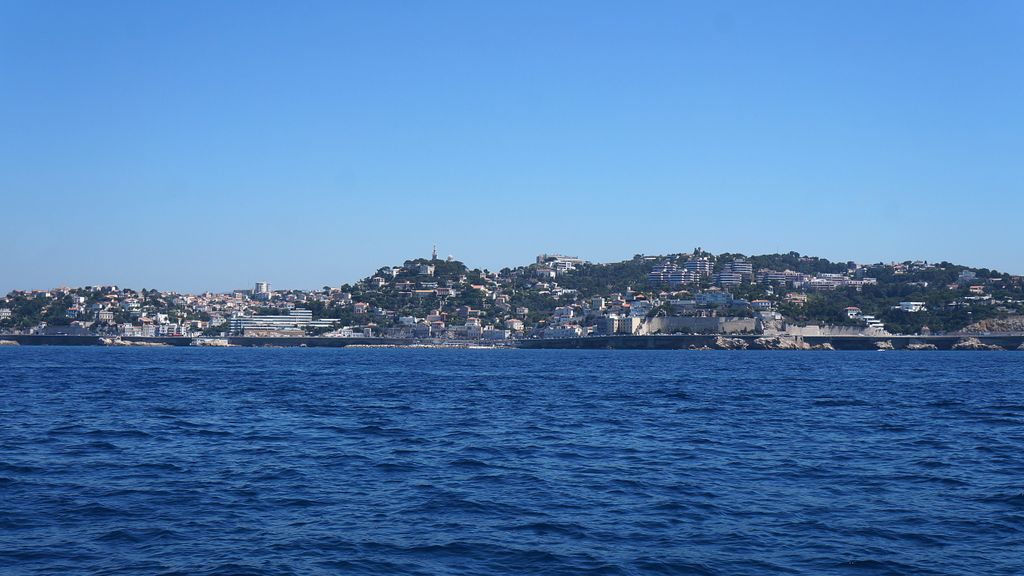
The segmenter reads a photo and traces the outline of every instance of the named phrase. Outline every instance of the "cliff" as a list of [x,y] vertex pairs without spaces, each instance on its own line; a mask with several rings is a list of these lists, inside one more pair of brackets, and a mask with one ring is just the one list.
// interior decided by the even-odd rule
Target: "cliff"
[[973,323],[965,327],[963,331],[969,333],[1007,333],[1024,332],[1024,316],[1018,315],[1001,318],[986,319]]

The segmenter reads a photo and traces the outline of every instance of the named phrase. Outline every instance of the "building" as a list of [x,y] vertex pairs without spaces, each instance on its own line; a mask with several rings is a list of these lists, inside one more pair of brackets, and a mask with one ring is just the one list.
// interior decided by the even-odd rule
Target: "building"
[[787,303],[801,305],[806,304],[807,300],[807,295],[800,293],[789,293],[785,296],[785,300]]
[[295,308],[284,315],[234,316],[228,320],[229,332],[233,335],[244,335],[248,333],[263,332],[285,333],[292,332],[296,335],[303,335],[306,328],[330,328],[339,320],[330,319],[313,320],[311,311],[307,309]]
[[613,315],[599,318],[596,324],[596,331],[600,334],[609,335],[617,333],[618,321],[618,317]]
[[884,323],[875,317],[871,315],[863,315],[859,318],[867,325],[868,329],[873,331],[880,332],[884,332]]
[[714,275],[714,283],[721,287],[736,286],[740,285],[743,280],[743,276],[738,273],[724,270]]
[[738,285],[744,280],[754,280],[754,275],[752,265],[750,262],[744,259],[736,259],[723,265],[720,272],[714,276],[717,284],[722,285]]
[[620,334],[625,334],[632,335],[638,332],[643,323],[643,318],[634,316],[628,317],[619,317],[616,323],[616,332]]
[[543,330],[543,334],[544,338],[574,338],[579,337],[584,333],[580,326],[576,325],[568,325],[566,326],[557,326],[548,327]]
[[538,278],[544,280],[551,280],[556,279],[557,273],[554,269],[546,267],[541,267],[534,270],[534,275]]
[[654,266],[648,276],[648,284],[655,286],[669,283],[669,279],[670,275],[678,270],[678,266],[670,261],[666,260]]
[[782,284],[787,282],[787,276],[785,272],[781,272],[770,270],[763,270],[758,272],[757,276],[758,282],[769,284]]
[[899,309],[905,312],[915,313],[925,311],[927,310],[925,302],[904,301],[906,302],[900,302]]
[[558,254],[542,254],[536,257],[536,263],[540,265],[545,266],[550,269],[556,274],[562,274],[576,269],[576,267],[586,263],[586,261],[577,257]]
[[725,306],[732,302],[732,296],[730,293],[722,291],[715,291],[713,292],[706,292],[695,295],[695,301],[697,306]]
[[651,312],[654,307],[654,303],[646,300],[635,300],[630,307],[629,316],[642,318],[647,316]]
[[178,324],[163,324],[156,327],[156,336],[167,337],[180,337],[185,335],[182,327]]
[[262,300],[269,300],[272,294],[271,287],[269,282],[261,281],[263,282],[256,282],[254,287],[253,294],[254,298]]
[[739,274],[747,279],[753,279],[753,272],[752,263],[744,259],[737,259],[727,264],[726,263],[726,268],[731,272]]
[[493,340],[502,340],[510,338],[511,332],[507,330],[489,328],[484,330],[482,335],[484,339]]
[[670,287],[677,287],[685,285],[694,284],[699,282],[701,278],[700,274],[687,270],[676,270],[668,274],[667,281]]
[[713,271],[713,264],[707,257],[695,257],[689,259],[683,266],[684,270],[691,272],[701,277],[710,276]]

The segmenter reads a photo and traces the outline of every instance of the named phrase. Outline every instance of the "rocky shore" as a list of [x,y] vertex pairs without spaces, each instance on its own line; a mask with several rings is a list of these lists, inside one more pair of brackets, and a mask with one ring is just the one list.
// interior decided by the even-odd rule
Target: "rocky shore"
[[226,338],[194,338],[189,346],[208,347],[233,347]]
[[826,343],[815,345],[811,345],[800,339],[775,336],[776,337],[768,337],[758,338],[753,341],[753,346],[756,349],[771,350],[836,350],[831,344]]
[[969,325],[962,330],[966,333],[1019,333],[1024,332],[1024,316],[1018,315],[1014,315],[1004,318],[996,318],[983,320]]
[[983,343],[976,338],[971,337],[969,338],[965,338],[961,340],[953,346],[953,350],[1004,350],[1004,348],[996,345]]
[[128,341],[117,338],[101,338],[101,343],[105,346],[122,346],[145,347],[164,347],[168,346],[167,344],[158,342]]

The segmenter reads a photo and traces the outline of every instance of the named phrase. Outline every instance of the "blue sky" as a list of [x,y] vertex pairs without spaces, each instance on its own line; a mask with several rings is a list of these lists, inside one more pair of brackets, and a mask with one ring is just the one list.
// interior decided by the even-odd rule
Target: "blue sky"
[[0,290],[104,283],[191,291],[232,289],[268,279],[276,287],[307,288],[356,280],[383,265],[428,255],[432,244],[473,266],[495,269],[530,262],[537,253],[558,251],[601,262],[702,248],[750,253],[794,250],[838,260],[948,260],[1024,274],[1024,65],[1024,3],[1018,2],[523,2],[53,2],[0,0],[0,269]]

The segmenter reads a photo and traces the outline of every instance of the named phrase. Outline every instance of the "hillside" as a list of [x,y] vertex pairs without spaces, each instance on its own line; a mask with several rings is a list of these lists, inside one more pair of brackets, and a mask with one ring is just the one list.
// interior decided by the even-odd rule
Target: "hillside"
[[0,300],[0,329],[7,331],[36,331],[63,326],[102,334],[150,332],[177,334],[222,332],[228,317],[288,315],[291,309],[307,309],[318,322],[308,333],[330,332],[345,327],[400,336],[417,333],[466,335],[488,330],[508,330],[525,335],[590,333],[605,319],[658,316],[761,318],[762,323],[780,324],[858,326],[882,325],[891,333],[1024,331],[1024,287],[1020,276],[950,263],[913,262],[862,264],[832,261],[794,253],[760,255],[714,254],[699,250],[665,255],[638,255],[621,262],[591,263],[575,257],[542,255],[535,263],[494,272],[471,268],[458,260],[413,259],[396,266],[386,266],[354,284],[308,291],[288,290],[257,294],[252,291],[195,295],[108,286],[13,292]]

